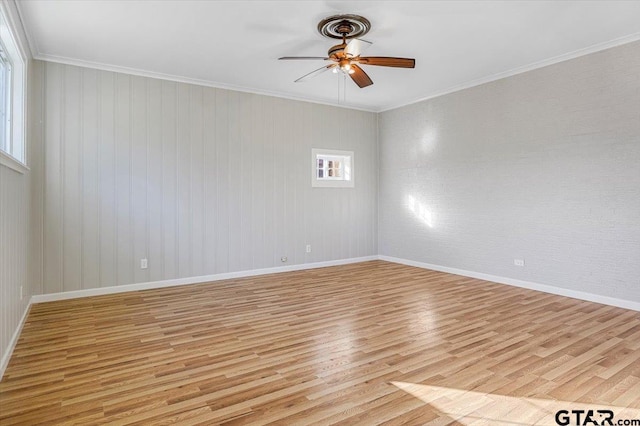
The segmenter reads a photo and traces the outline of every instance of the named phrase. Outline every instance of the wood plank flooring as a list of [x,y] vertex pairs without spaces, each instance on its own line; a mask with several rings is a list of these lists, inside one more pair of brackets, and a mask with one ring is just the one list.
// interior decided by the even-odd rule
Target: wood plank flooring
[[615,412],[615,419],[640,419],[640,313],[632,311],[381,261],[194,285],[38,304],[33,306],[0,387],[0,424],[223,424],[227,425],[298,424],[400,425],[445,424],[555,424],[555,411],[608,408]]

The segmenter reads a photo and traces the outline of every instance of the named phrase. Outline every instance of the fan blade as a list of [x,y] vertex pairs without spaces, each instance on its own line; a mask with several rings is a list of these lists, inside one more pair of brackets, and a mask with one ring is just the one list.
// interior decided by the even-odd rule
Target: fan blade
[[362,52],[372,45],[372,43],[368,41],[360,39],[351,39],[348,43],[344,51],[344,53],[351,56],[351,57],[355,57],[359,56]]
[[373,82],[367,74],[358,65],[351,63],[351,70],[354,70],[354,73],[349,74],[353,81],[361,88],[369,86],[373,84]]
[[297,82],[302,82],[307,81],[328,70],[337,66],[338,65],[334,63],[324,67],[322,67],[307,74],[303,76],[296,80],[294,81]]
[[408,68],[415,68],[415,59],[409,58],[383,57],[361,57],[353,59],[363,65],[372,65],[393,67]]
[[281,57],[277,59],[280,60],[327,60],[331,58],[325,57]]

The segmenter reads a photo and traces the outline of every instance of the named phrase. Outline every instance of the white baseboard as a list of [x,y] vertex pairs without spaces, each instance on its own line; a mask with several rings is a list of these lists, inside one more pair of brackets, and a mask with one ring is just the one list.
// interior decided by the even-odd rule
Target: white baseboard
[[381,255],[337,260],[251,270],[177,279],[98,288],[32,296],[0,362],[0,379],[2,378],[23,327],[32,303],[38,303],[100,295],[184,285],[271,274],[349,264],[375,260],[380,260],[459,275],[543,292],[598,303],[619,307],[636,311],[640,311],[640,303],[584,292],[531,282],[449,267],[387,256]]
[[567,289],[549,285],[487,274],[421,262],[381,255],[377,256],[381,260],[443,272],[504,284],[543,292],[587,301],[623,308],[636,311],[640,311],[640,303],[591,293]]
[[141,283],[97,288],[39,295],[34,295],[31,300],[31,303],[38,303],[92,296],[103,295],[134,291],[160,288],[193,284],[247,277],[318,268],[356,263],[379,259],[377,255],[370,256],[336,260],[267,268],[233,272],[168,280]]
[[32,301],[31,298],[29,302],[25,309],[21,319],[12,336],[8,346],[0,361],[0,380],[2,380],[5,370],[8,365],[10,359],[14,349],[16,345],[29,312],[31,305]]
[[[606,296],[527,281],[449,267],[382,255],[375,255],[363,257],[337,260],[242,271],[176,279],[106,287],[32,296],[30,304],[92,296],[185,285],[270,274],[342,265],[375,260],[381,260],[454,274],[543,292],[632,310],[640,311],[640,303]],[[17,333],[13,338],[17,338]]]

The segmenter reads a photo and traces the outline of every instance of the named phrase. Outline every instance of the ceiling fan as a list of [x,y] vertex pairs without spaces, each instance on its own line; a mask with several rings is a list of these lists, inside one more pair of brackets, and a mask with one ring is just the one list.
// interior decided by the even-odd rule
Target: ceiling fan
[[301,82],[307,81],[329,70],[335,73],[341,72],[349,76],[361,89],[374,83],[360,65],[371,65],[404,68],[415,68],[415,59],[409,58],[385,57],[369,57],[361,56],[362,52],[373,43],[357,38],[367,33],[371,26],[370,22],[364,17],[356,15],[337,15],[323,19],[318,25],[318,30],[320,34],[328,38],[341,39],[342,43],[331,47],[328,51],[327,57],[280,57],[279,60],[320,60],[331,61],[331,63],[313,71],[294,81]]

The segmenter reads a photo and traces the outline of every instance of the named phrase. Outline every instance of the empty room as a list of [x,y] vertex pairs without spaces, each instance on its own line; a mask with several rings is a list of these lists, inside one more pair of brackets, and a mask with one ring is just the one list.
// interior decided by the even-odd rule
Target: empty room
[[640,425],[640,1],[243,1],[169,0],[0,0],[0,425],[265,425]]

